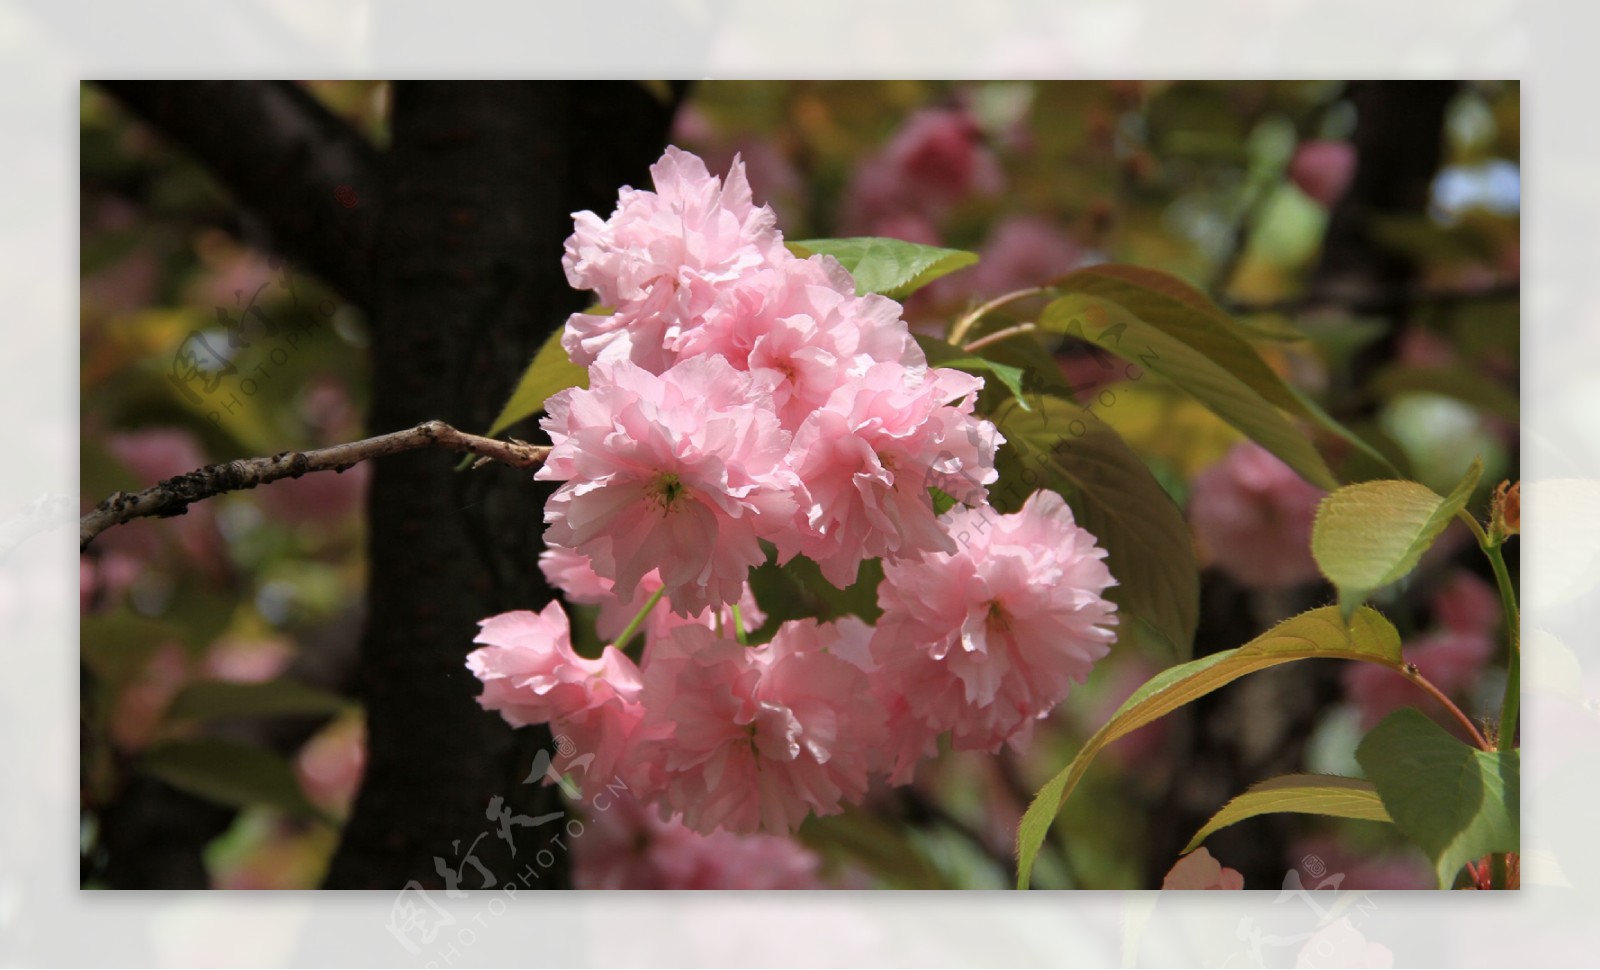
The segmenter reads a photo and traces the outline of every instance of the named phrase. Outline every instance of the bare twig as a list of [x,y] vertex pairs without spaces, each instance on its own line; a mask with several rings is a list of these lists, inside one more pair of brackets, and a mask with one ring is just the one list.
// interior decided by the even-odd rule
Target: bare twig
[[485,460],[500,462],[520,469],[542,464],[551,448],[518,441],[506,442],[465,433],[434,419],[410,429],[315,450],[283,452],[270,457],[245,459],[212,465],[164,481],[138,493],[116,492],[80,519],[80,551],[84,550],[105,529],[142,517],[169,517],[184,514],[190,504],[207,498],[313,472],[331,470],[339,473],[362,461],[422,448],[435,448],[479,456],[479,465]]

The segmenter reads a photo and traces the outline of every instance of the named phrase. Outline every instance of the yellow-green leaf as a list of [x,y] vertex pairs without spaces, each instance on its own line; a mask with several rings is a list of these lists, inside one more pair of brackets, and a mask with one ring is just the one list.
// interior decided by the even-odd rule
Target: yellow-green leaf
[[877,293],[899,300],[938,278],[977,262],[979,257],[973,252],[923,245],[884,237],[854,237],[839,239],[819,239],[788,242],[789,251],[803,258],[817,253],[832,256],[855,278],[857,294]]
[[1330,775],[1292,774],[1263,781],[1231,800],[1201,828],[1182,851],[1186,855],[1217,831],[1249,818],[1269,813],[1298,813],[1387,822],[1391,820],[1372,784],[1363,780]]
[[1322,573],[1338,588],[1341,607],[1347,616],[1373,591],[1406,576],[1471,496],[1483,469],[1479,458],[1447,498],[1415,482],[1382,480],[1346,486],[1331,493],[1320,502],[1313,530],[1312,551]]
[[1140,687],[1084,745],[1072,762],[1039,790],[1020,822],[1018,833],[1019,888],[1027,888],[1035,859],[1052,823],[1098,752],[1111,742],[1247,674],[1291,661],[1315,658],[1360,660],[1399,669],[1402,664],[1399,633],[1384,617],[1369,608],[1359,609],[1347,625],[1336,607],[1323,607],[1288,619],[1241,647],[1206,656],[1161,672]]
[[561,345],[562,329],[558,329],[545,342],[522,376],[511,397],[486,434],[492,438],[519,421],[543,410],[546,400],[555,393],[570,387],[587,388],[587,371],[572,362]]
[[1317,421],[1321,420],[1248,344],[1236,323],[1197,290],[1170,274],[1129,266],[1096,266],[1069,274],[1053,284],[1061,296],[1046,306],[1038,322],[1042,328],[1092,343],[1167,378],[1245,434],[1276,455],[1308,481],[1322,488],[1335,488],[1336,480],[1308,437],[1289,420],[1291,415]]

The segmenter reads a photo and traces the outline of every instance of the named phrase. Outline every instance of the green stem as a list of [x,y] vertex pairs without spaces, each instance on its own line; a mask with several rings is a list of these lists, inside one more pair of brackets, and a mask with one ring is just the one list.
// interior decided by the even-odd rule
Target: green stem
[[1497,739],[1499,748],[1515,747],[1520,698],[1520,614],[1515,589],[1506,566],[1501,548],[1504,540],[1494,541],[1474,518],[1464,510],[1458,515],[1470,528],[1491,565],[1501,597],[1507,627],[1509,644],[1506,691],[1503,701]]
[[663,597],[665,588],[661,587],[656,590],[629,623],[615,641],[615,645],[619,651],[626,652],[628,645],[653,609]]
[[1520,614],[1515,592],[1500,546],[1489,546],[1484,549],[1493,569],[1500,591],[1508,632],[1509,652],[1507,670],[1507,680],[1499,727],[1499,748],[1504,749],[1515,748],[1519,714],[1520,692]]
[[731,612],[736,640],[742,646],[748,646],[747,634],[742,619],[739,605],[736,603],[731,605]]
[[992,311],[1012,302],[1047,292],[1051,288],[1042,286],[1022,289],[1005,294],[981,305],[957,320],[949,336],[949,342],[960,347],[966,335],[978,321]]

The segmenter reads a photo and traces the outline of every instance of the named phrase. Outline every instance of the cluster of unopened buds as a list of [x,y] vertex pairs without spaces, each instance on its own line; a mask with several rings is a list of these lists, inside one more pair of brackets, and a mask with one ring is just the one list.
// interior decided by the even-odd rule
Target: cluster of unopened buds
[[[862,799],[876,779],[903,785],[946,732],[955,749],[994,751],[1020,743],[1111,646],[1116,615],[1102,594],[1113,582],[1100,548],[1055,492],[1037,492],[1016,513],[1001,515],[987,504],[1000,434],[973,410],[983,381],[958,370],[930,367],[892,299],[856,294],[853,277],[831,257],[791,255],[767,206],[756,206],[738,160],[724,182],[692,155],[672,147],[652,169],[656,191],[625,189],[610,220],[580,212],[563,261],[573,287],[594,291],[603,309],[571,316],[561,341],[572,361],[588,369],[588,385],[552,396],[542,423],[553,447],[537,478],[562,483],[547,505],[543,572],[569,603],[596,606],[596,633],[608,644],[595,659],[577,654],[561,604],[484,619],[467,666],[485,685],[481,703],[516,726],[547,723],[583,754],[576,782],[585,799],[615,785],[697,831],[791,833],[809,814],[828,815]],[[763,644],[748,643],[766,619],[747,582],[754,567],[810,558],[835,587],[850,587],[868,559],[882,562],[876,625],[851,617],[787,621]],[[940,516],[935,490],[958,501]]]

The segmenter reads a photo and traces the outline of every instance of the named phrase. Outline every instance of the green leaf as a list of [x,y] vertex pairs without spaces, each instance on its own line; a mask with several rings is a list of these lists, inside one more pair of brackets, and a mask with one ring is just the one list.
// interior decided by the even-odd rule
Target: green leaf
[[186,685],[175,698],[167,713],[169,720],[207,720],[221,718],[336,714],[353,703],[336,694],[288,679],[278,679],[264,682],[197,681]]
[[967,251],[929,246],[881,237],[856,237],[840,239],[820,239],[788,242],[787,247],[801,259],[817,253],[832,256],[855,278],[857,294],[878,293],[899,301],[935,279],[978,262],[978,255]]
[[1317,420],[1298,395],[1264,362],[1242,335],[1237,325],[1198,290],[1171,275],[1136,267],[1098,266],[1070,273],[1054,285],[1063,295],[1046,306],[1039,320],[1041,328],[1087,341],[1166,377],[1222,418],[1272,452],[1313,485],[1330,489],[1338,484],[1307,436],[1294,425],[1288,415]]
[[1372,784],[1362,780],[1329,775],[1291,774],[1263,781],[1231,800],[1201,828],[1181,852],[1187,855],[1218,830],[1255,816],[1272,813],[1298,813],[1387,822],[1391,820]]
[[1108,552],[1107,564],[1118,584],[1107,592],[1117,606],[1124,636],[1131,630],[1163,648],[1172,661],[1188,658],[1199,613],[1198,573],[1189,529],[1178,508],[1148,468],[1115,431],[1094,417],[1092,412],[1055,396],[1038,396],[1029,412],[1007,401],[991,416],[1006,441],[996,457],[1001,479],[990,487],[991,502],[1004,511],[1014,511],[1038,486],[1053,489],[1067,500],[1078,523],[1091,532]]
[[877,590],[883,578],[882,561],[875,559],[863,561],[858,571],[857,579],[851,586],[842,590],[834,586],[822,574],[815,562],[805,556],[797,556],[781,567],[781,572],[808,595],[815,598],[817,611],[823,614],[822,619],[833,619],[845,615],[855,615],[872,624],[882,614],[877,602]]
[[489,438],[496,436],[512,425],[543,410],[546,400],[557,392],[572,387],[587,388],[587,370],[571,362],[561,344],[562,329],[558,329],[545,342],[521,377],[513,394],[486,434]]
[[935,487],[928,488],[935,515],[942,515],[958,504],[957,500],[952,496]]
[[1024,396],[1024,372],[1022,368],[987,359],[967,352],[939,338],[919,334],[914,337],[924,352],[930,365],[961,370],[979,377],[990,374],[999,380],[1022,408],[1031,409]]
[[1316,658],[1360,660],[1399,669],[1402,664],[1399,633],[1383,616],[1368,608],[1359,609],[1347,626],[1336,607],[1318,608],[1285,621],[1243,646],[1203,657],[1161,672],[1140,687],[1084,745],[1072,762],[1040,789],[1021,820],[1018,832],[1019,888],[1027,888],[1034,861],[1055,818],[1098,752],[1110,743],[1247,674],[1292,661]]
[[210,801],[237,807],[266,806],[297,814],[318,814],[303,793],[293,771],[285,760],[274,753],[258,747],[216,739],[205,738],[162,743],[147,750],[138,763],[142,770],[184,791]]
[[1338,588],[1341,609],[1348,615],[1372,592],[1407,575],[1455,515],[1464,508],[1482,472],[1482,461],[1478,458],[1447,498],[1417,483],[1406,481],[1372,481],[1343,487],[1325,497],[1319,505],[1312,536],[1312,552],[1323,574]]
[[1520,771],[1518,751],[1484,752],[1466,745],[1414,708],[1404,708],[1390,715],[1367,735],[1357,750],[1357,758],[1396,825],[1427,854],[1434,865],[1440,888],[1450,888],[1463,864],[1490,853],[1519,851]]

